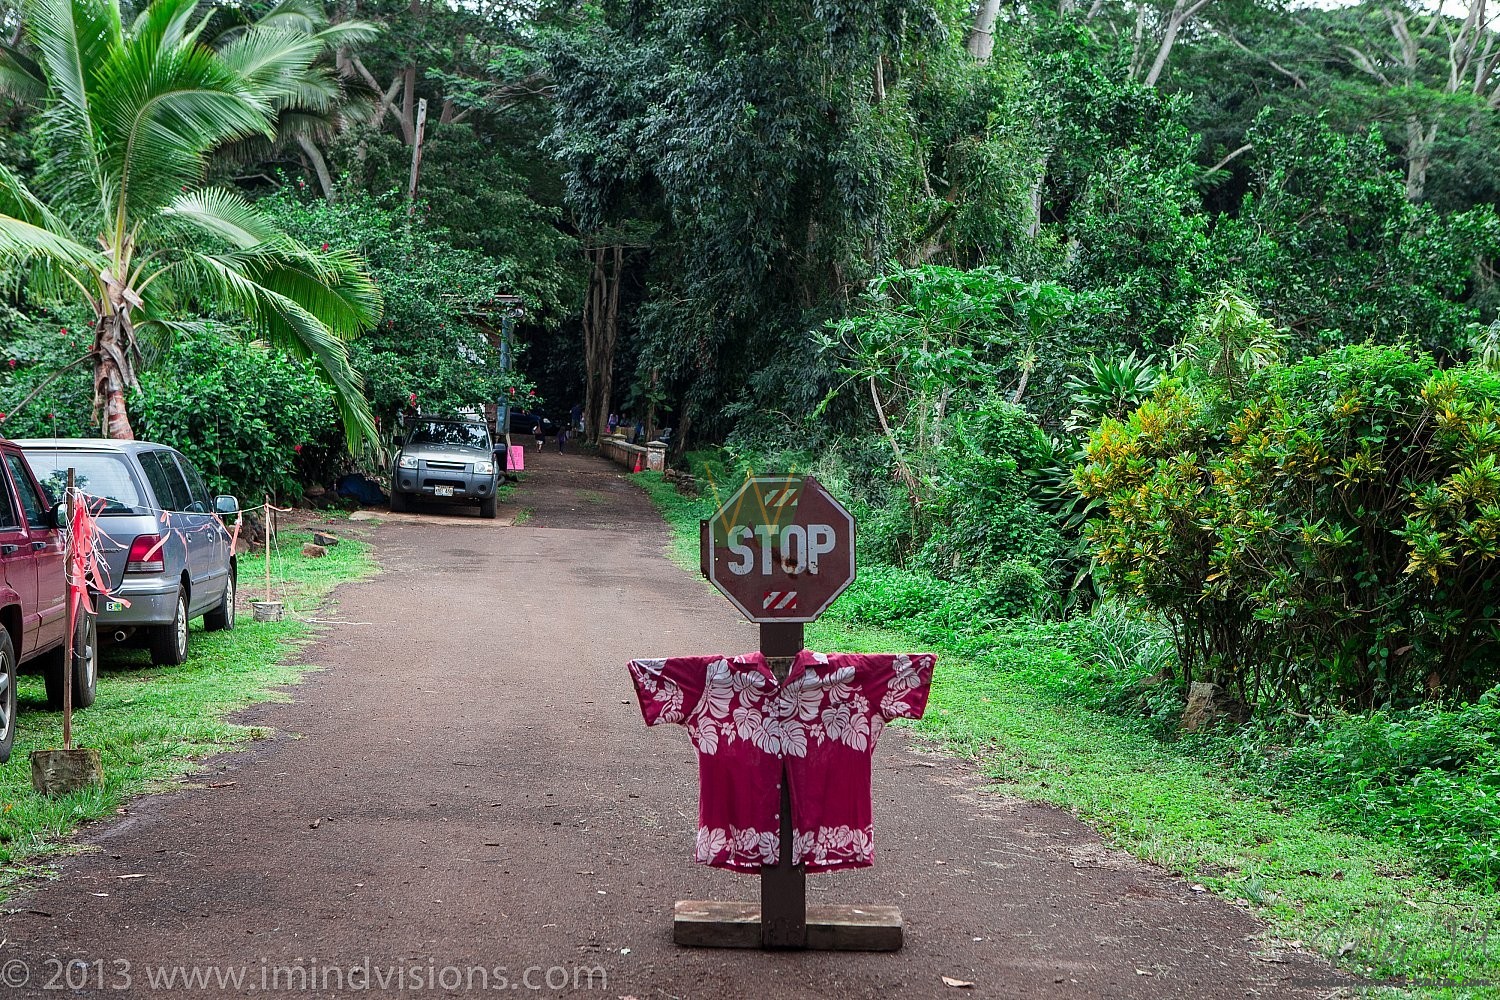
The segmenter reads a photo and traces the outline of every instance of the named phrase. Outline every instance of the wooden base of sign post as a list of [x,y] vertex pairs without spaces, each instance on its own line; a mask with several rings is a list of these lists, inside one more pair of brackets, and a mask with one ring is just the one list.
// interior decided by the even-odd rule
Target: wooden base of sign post
[[[702,947],[883,951],[898,951],[903,945],[903,919],[897,907],[836,905],[806,906],[806,869],[792,864],[793,846],[790,793],[787,773],[783,770],[781,785],[780,828],[780,860],[777,866],[762,868],[760,903],[713,901],[677,901],[674,913],[674,943]],[[801,623],[761,623],[761,650],[779,681],[784,681],[797,654],[803,649],[804,627]]]
[[[805,912],[806,943],[802,947],[812,950],[871,951],[897,951],[903,946],[903,921],[899,908],[890,906],[812,905]],[[682,946],[730,948],[763,948],[761,907],[757,903],[738,901],[684,901],[675,903],[673,941]]]

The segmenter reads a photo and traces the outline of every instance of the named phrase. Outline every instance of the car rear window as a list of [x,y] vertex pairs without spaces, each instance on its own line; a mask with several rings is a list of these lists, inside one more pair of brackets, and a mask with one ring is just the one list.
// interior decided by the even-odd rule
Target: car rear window
[[54,503],[62,501],[65,490],[68,468],[74,468],[76,486],[90,497],[105,500],[104,514],[127,512],[145,505],[140,489],[127,461],[123,456],[111,453],[35,450],[27,447],[26,457],[41,485]]
[[172,511],[188,511],[192,501],[185,481],[170,453],[161,451],[140,454],[139,459],[160,507]]

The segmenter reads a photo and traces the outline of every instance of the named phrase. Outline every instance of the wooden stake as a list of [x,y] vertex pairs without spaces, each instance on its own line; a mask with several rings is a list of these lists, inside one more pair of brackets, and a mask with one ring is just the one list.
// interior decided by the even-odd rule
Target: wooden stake
[[[74,635],[76,624],[76,610],[72,590],[72,581],[68,581],[65,598],[67,602],[66,633],[62,666],[63,672],[63,750],[72,750],[71,730]],[[65,535],[66,543],[64,549],[64,567],[65,581],[71,569],[73,547],[76,543],[74,528],[74,503],[75,469],[71,467],[67,469],[65,501],[65,514],[69,528]]]
[[265,600],[268,604],[272,601],[271,580],[270,539],[271,533],[271,521],[272,513],[268,495],[265,498],[263,517],[265,572]]
[[[805,868],[792,865],[793,838],[789,775],[783,763],[780,785],[780,852],[777,866],[763,868],[760,880],[761,946],[770,949],[801,949],[807,947]],[[786,680],[794,658],[803,649],[804,627],[801,623],[762,623],[760,627],[761,649],[779,683]]]

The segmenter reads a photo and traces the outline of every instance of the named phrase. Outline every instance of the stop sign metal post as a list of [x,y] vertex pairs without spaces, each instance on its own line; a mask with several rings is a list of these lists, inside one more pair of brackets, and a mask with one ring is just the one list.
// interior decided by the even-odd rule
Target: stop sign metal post
[[[855,521],[846,509],[812,476],[780,474],[752,476],[700,528],[700,566],[703,573],[749,621],[759,623],[761,651],[779,681],[785,681],[793,660],[804,646],[804,624],[815,620],[855,579]],[[898,950],[903,940],[900,910],[886,906],[806,906],[805,868],[793,865],[791,784],[783,768],[780,811],[780,862],[762,869],[760,904],[714,901],[679,901],[674,922],[674,939],[685,945],[791,949]]]

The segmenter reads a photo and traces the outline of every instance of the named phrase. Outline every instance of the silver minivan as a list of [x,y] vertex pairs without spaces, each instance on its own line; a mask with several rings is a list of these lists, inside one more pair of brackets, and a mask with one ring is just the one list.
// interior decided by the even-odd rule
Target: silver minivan
[[92,509],[98,510],[107,593],[99,599],[98,633],[102,640],[124,643],[144,641],[155,664],[176,665],[187,659],[189,620],[202,614],[205,630],[231,629],[235,624],[236,561],[225,519],[238,515],[239,505],[233,496],[210,497],[196,468],[174,448],[146,442],[99,439],[18,439],[37,478],[56,502],[62,499],[69,468],[74,471],[76,485],[88,498]]

